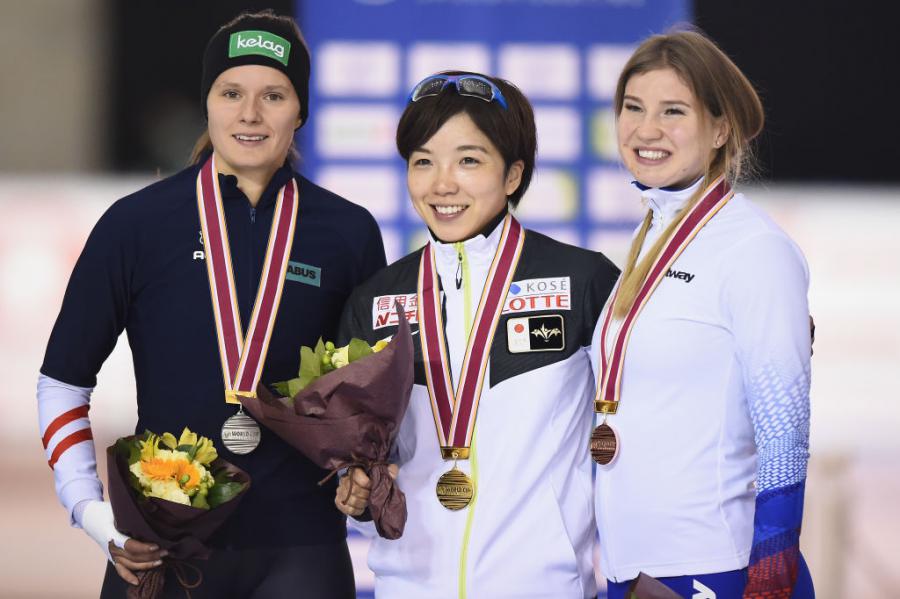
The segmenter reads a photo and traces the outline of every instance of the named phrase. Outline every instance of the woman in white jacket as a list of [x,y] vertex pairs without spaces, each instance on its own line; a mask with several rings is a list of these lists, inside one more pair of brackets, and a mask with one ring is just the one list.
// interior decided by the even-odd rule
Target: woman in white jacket
[[601,548],[601,568],[609,580],[609,598],[621,598],[640,572],[656,577],[685,597],[812,597],[812,584],[798,548],[808,450],[809,414],[810,337],[807,300],[808,268],[800,249],[769,217],[731,186],[739,179],[752,140],[763,128],[763,110],[756,92],[738,68],[701,33],[686,31],[649,38],[635,51],[620,76],[615,101],[619,150],[649,210],[634,238],[624,273],[595,330],[593,363],[597,366],[596,425],[590,445],[597,462],[595,505]]
[[[587,448],[593,380],[588,351],[592,329],[619,271],[602,255],[563,244],[533,231],[525,231],[507,211],[521,200],[534,169],[536,142],[533,112],[526,98],[509,82],[476,74],[455,72],[432,75],[414,88],[398,127],[397,146],[408,165],[407,180],[412,204],[432,234],[426,246],[381,271],[352,294],[342,318],[342,343],[355,336],[373,342],[394,333],[393,301],[402,301],[414,333],[416,373],[410,404],[397,438],[398,483],[407,496],[408,519],[403,537],[392,542],[375,537],[368,556],[379,597],[413,597],[417,599],[545,597],[579,599],[597,595],[591,560],[595,536],[590,498],[591,468]],[[359,516],[366,504],[368,479],[357,469],[340,485],[335,502],[344,513]]]

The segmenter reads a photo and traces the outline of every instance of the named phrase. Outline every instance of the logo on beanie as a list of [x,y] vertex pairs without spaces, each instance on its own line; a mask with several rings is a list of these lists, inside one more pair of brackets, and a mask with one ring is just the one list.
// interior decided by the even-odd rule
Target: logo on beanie
[[289,41],[277,35],[263,31],[251,30],[233,33],[230,37],[229,44],[229,58],[247,55],[259,55],[268,57],[278,61],[287,66],[291,45]]

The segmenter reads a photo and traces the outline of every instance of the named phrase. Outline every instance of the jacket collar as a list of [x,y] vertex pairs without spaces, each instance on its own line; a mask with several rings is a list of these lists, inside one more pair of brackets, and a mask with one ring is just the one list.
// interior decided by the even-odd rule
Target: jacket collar
[[[295,174],[289,160],[285,160],[284,164],[275,172],[266,187],[257,206],[257,210],[273,206],[276,200],[278,192]],[[234,175],[229,175],[218,173],[219,185],[223,201],[228,200],[242,199],[247,202],[246,197],[238,186],[238,177]],[[211,153],[209,151],[198,163],[201,168]]]
[[704,177],[701,177],[687,187],[679,189],[674,189],[670,187],[660,188],[649,188],[636,181],[632,182],[641,192],[641,199],[646,208],[652,211],[654,226],[670,222],[684,207],[686,203],[698,189],[702,183]]
[[434,249],[436,258],[440,262],[451,262],[455,264],[459,260],[458,243],[461,243],[467,257],[470,261],[479,262],[492,260],[497,248],[503,229],[503,222],[508,212],[505,208],[487,224],[483,230],[474,236],[461,242],[442,242],[430,231],[430,243]]

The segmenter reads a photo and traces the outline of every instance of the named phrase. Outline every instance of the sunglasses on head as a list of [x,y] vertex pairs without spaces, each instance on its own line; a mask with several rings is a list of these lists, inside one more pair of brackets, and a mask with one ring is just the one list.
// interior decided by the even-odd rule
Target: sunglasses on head
[[415,102],[425,97],[438,95],[449,85],[453,85],[459,95],[478,98],[487,102],[497,101],[504,110],[508,108],[507,103],[501,91],[494,83],[483,77],[471,74],[462,75],[433,75],[424,79],[415,86],[407,99],[407,103]]

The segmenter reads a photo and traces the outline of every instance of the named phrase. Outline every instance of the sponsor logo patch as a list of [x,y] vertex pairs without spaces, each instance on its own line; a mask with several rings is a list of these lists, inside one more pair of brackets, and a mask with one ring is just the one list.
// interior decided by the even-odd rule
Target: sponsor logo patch
[[563,315],[557,315],[510,318],[507,322],[507,342],[509,353],[519,353],[549,351],[562,351],[565,347],[565,336]]
[[671,269],[668,269],[665,277],[672,278],[683,281],[686,283],[690,283],[696,275],[685,271],[675,271]]
[[322,272],[321,268],[293,261],[289,261],[286,276],[288,280],[294,281],[317,287],[321,287],[321,282]]
[[264,31],[251,30],[233,33],[229,39],[229,58],[247,55],[259,55],[269,57],[287,66],[290,52],[291,45],[289,41],[277,35]]
[[511,284],[504,305],[503,314],[539,311],[546,310],[571,310],[571,292],[570,277],[551,277],[516,281]]
[[399,303],[404,310],[407,321],[411,324],[417,324],[417,293],[409,294],[386,295],[373,298],[372,313],[372,329],[375,330],[392,326],[396,326],[400,323],[394,306],[395,302]]

